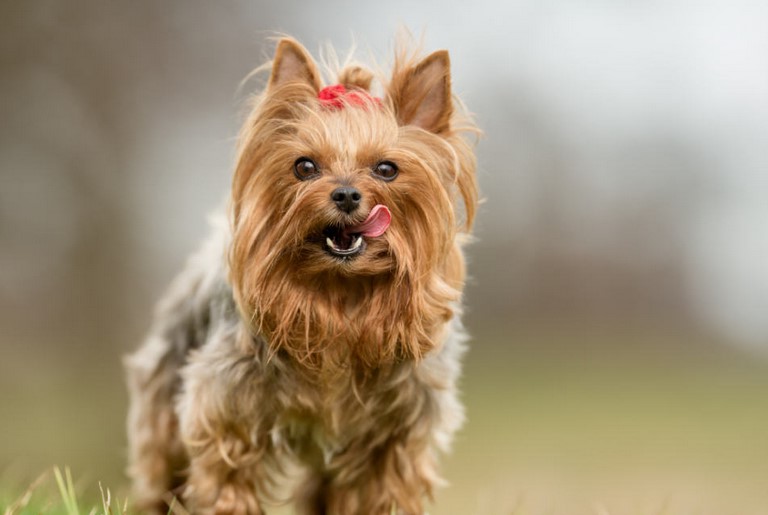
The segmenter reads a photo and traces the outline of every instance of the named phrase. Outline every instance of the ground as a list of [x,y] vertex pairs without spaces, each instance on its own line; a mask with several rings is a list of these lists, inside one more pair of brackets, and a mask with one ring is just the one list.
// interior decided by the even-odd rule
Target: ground
[[[675,333],[623,333],[619,330],[566,330],[561,327],[556,332],[538,328],[494,334],[490,331],[476,333],[462,385],[469,421],[456,439],[453,453],[443,460],[443,471],[451,486],[439,491],[431,515],[625,515],[664,514],[675,515],[768,515],[768,411],[765,400],[768,389],[768,361],[717,343],[690,342],[690,335]],[[12,402],[0,403],[3,436],[1,445],[0,506],[22,495],[37,474],[55,464],[71,466],[83,514],[95,506],[102,510],[98,481],[112,488],[113,498],[124,499],[127,486],[123,472],[125,449],[123,424],[126,398],[117,364],[78,372],[78,380],[41,378],[36,388],[4,393]],[[32,508],[21,513],[66,513],[52,474],[33,495]],[[280,509],[269,513],[288,515],[290,510]]]

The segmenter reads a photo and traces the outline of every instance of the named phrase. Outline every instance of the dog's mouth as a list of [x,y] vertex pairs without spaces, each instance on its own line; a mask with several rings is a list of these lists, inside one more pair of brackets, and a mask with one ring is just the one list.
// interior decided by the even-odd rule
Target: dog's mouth
[[336,227],[330,226],[323,230],[324,242],[324,246],[326,251],[333,256],[347,259],[361,254],[364,250],[365,244],[361,233],[352,233],[348,232],[348,228]]
[[325,228],[322,232],[324,239],[324,248],[331,255],[338,258],[347,259],[357,256],[365,250],[366,245],[364,237],[375,238],[384,234],[390,225],[391,219],[391,214],[388,208],[381,204],[377,204],[370,212],[365,220],[358,224],[346,226],[331,225]]

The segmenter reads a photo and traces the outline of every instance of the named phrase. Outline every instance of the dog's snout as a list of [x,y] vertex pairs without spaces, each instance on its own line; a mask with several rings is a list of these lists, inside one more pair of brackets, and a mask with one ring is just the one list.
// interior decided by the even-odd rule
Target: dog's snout
[[347,186],[336,188],[331,194],[331,199],[337,206],[341,210],[347,213],[351,213],[358,208],[363,195],[355,188]]

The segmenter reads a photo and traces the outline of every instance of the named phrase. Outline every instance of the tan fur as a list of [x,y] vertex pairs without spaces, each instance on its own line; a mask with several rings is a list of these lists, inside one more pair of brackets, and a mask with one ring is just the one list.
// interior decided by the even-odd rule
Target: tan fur
[[[435,453],[446,450],[464,415],[455,390],[464,339],[459,317],[465,270],[461,247],[472,224],[477,200],[474,154],[466,136],[475,130],[451,95],[448,53],[440,50],[422,61],[399,52],[382,102],[333,110],[322,106],[316,95],[321,86],[319,70],[305,49],[291,38],[279,41],[267,90],[256,99],[240,136],[229,223],[220,225],[207,245],[192,260],[159,309],[153,330],[145,345],[126,360],[131,397],[129,435],[135,494],[143,507],[159,510],[166,491],[184,482],[183,499],[194,513],[259,514],[263,501],[278,501],[279,485],[295,464],[303,467],[304,475],[292,497],[302,514],[389,514],[395,505],[401,514],[421,514],[423,500],[439,482]],[[341,260],[324,252],[320,233],[325,226],[359,224],[375,204],[387,205],[393,221],[383,237],[366,238],[364,252],[353,259]],[[360,208],[351,215],[338,210],[329,196],[340,185],[353,186],[363,194]],[[369,89],[373,75],[355,64],[339,72],[339,80],[351,88]],[[301,182],[291,172],[298,157],[311,157],[322,172],[318,178]],[[382,159],[398,164],[399,176],[389,183],[374,177],[370,171]]]

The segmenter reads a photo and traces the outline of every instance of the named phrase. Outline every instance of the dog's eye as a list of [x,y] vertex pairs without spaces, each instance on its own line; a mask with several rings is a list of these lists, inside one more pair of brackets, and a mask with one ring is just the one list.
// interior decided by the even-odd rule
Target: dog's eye
[[296,177],[300,180],[305,180],[313,178],[319,175],[319,171],[317,166],[311,159],[304,157],[300,157],[294,164],[294,173]]
[[393,163],[388,161],[382,161],[376,165],[372,173],[377,177],[383,180],[388,181],[394,180],[398,174],[398,170],[397,166]]

